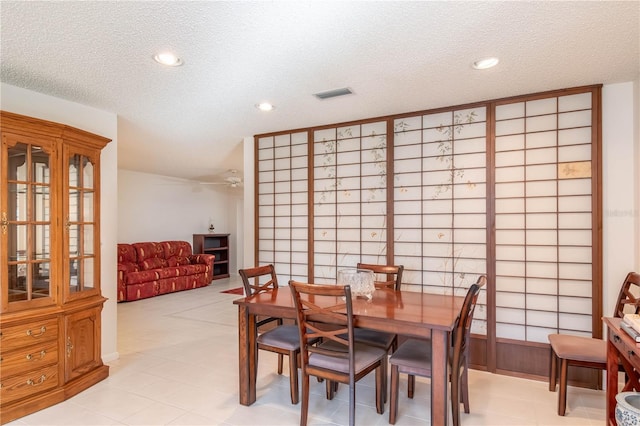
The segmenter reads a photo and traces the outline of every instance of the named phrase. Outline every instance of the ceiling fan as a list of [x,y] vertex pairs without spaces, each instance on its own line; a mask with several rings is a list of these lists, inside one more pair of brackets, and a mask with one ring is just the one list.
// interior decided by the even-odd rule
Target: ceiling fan
[[237,175],[239,170],[233,169],[228,170],[229,175],[224,177],[221,182],[200,182],[201,184],[206,185],[226,185],[232,188],[236,188],[241,187],[243,182],[241,177]]

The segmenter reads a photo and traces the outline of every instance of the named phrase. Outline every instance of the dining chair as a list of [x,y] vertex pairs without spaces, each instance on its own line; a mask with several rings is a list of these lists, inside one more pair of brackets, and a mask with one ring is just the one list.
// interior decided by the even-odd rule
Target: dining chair
[[[289,369],[290,395],[292,404],[297,404],[299,400],[298,379],[298,358],[300,351],[300,344],[297,324],[283,324],[282,318],[268,317],[256,321],[257,336],[257,345],[258,349],[276,353],[278,357],[278,375],[282,374],[284,354],[289,356]],[[278,288],[277,276],[273,264],[243,269],[238,271],[242,279],[246,297],[273,289]],[[257,369],[257,352],[255,362]],[[264,327],[271,322],[272,326]]]
[[[607,354],[607,340],[596,338],[555,333],[548,336],[550,347],[550,362],[549,391],[555,391],[559,373],[558,415],[565,416],[566,410],[568,367],[570,365],[602,370],[606,370]],[[622,284],[613,313],[614,317],[623,318],[625,313],[640,313],[640,274],[633,272],[629,272]],[[558,360],[561,364],[558,372]],[[599,381],[597,389],[601,389]]]
[[[465,413],[469,413],[468,376],[468,366],[470,333],[473,316],[480,289],[486,284],[486,275],[481,275],[476,282],[470,286],[465,297],[460,313],[457,318],[451,335],[452,345],[450,352],[449,359],[451,390],[451,404],[453,415],[453,426],[460,426],[460,403],[463,402]],[[416,376],[431,377],[431,341],[424,339],[408,339],[392,354],[389,360],[391,367],[391,389],[389,423],[394,425],[396,421],[399,391],[399,373],[410,374],[409,398],[413,398],[413,388],[410,381]]]
[[402,278],[404,267],[403,265],[387,265],[373,264],[357,263],[356,268],[360,270],[369,270],[373,271],[375,275],[374,282],[376,288],[390,288],[399,291],[401,288]]
[[[407,390],[409,398],[413,398],[415,389],[415,376],[410,374],[408,376],[408,381]],[[486,284],[486,275],[480,275],[475,283],[482,289]],[[466,365],[463,373],[464,375],[464,381],[466,384],[468,377],[468,368],[469,358],[467,355],[465,358]],[[454,342],[452,339],[451,343],[450,350],[453,351],[453,346]],[[430,342],[429,338],[424,339],[420,339]],[[468,402],[466,408],[468,414]],[[462,388],[466,391],[466,386]]]
[[[334,392],[333,383],[344,383],[349,385],[349,425],[355,425],[355,398],[356,382],[371,372],[375,370],[376,396],[376,409],[379,414],[384,414],[383,389],[387,386],[384,365],[387,361],[384,349],[354,342],[354,319],[350,286],[321,285],[298,282],[291,280],[289,284],[296,309],[300,347],[300,359],[302,379],[302,398],[300,426],[306,426],[308,415],[310,386],[309,379],[312,375],[325,380],[328,395]],[[315,339],[322,339],[321,343],[314,345],[309,342]]]
[[[368,270],[373,271],[375,275],[374,282],[376,289],[383,289],[387,288],[399,291],[401,288],[404,265],[385,265],[358,263],[356,267],[359,270]],[[354,331],[355,341],[358,342],[385,349],[389,356],[397,347],[397,334],[388,333],[364,328],[356,328]],[[387,392],[385,387],[384,394],[384,401],[387,402]]]

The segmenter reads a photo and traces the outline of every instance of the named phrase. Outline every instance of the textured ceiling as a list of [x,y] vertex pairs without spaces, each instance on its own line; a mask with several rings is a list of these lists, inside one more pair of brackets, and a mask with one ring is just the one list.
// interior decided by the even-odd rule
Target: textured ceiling
[[[198,180],[211,180],[229,168],[242,169],[242,138],[256,134],[447,106],[568,87],[637,80],[640,70],[640,1],[614,2],[295,2],[124,1],[44,2],[0,1],[0,77],[3,82],[116,113],[118,117],[118,160],[120,168]],[[185,61],[182,67],[165,68],[152,61],[152,54],[165,49],[172,49]],[[318,101],[312,93],[343,87],[352,88],[354,95]],[[484,56],[499,56],[500,64],[494,69],[476,72],[469,64]],[[269,113],[259,112],[253,105],[263,101],[273,102],[277,108]]]

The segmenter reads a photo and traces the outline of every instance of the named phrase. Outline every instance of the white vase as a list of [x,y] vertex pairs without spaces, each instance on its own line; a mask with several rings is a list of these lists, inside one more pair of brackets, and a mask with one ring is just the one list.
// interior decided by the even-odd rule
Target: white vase
[[616,395],[615,419],[618,426],[640,426],[640,392],[621,392]]

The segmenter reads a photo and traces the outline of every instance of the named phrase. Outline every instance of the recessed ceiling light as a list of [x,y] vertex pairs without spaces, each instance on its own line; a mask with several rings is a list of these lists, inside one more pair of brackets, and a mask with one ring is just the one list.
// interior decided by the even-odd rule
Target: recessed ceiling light
[[174,54],[170,52],[162,52],[154,55],[153,58],[155,61],[163,65],[170,66],[179,66],[183,64],[182,60]]
[[499,59],[495,57],[489,57],[491,58],[486,58],[473,62],[473,68],[476,69],[481,70],[490,68],[495,66],[499,63]]
[[256,104],[255,106],[262,111],[270,111],[274,109],[275,107],[275,106],[267,102],[262,102],[264,103]]

